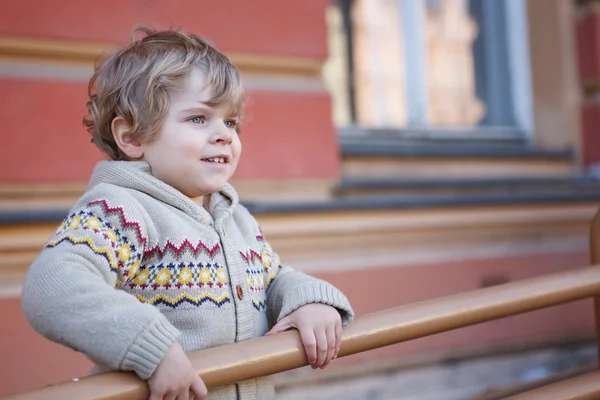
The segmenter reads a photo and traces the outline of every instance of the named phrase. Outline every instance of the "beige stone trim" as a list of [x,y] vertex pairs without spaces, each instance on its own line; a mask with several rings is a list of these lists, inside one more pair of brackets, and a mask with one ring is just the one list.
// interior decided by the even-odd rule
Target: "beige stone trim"
[[487,230],[493,227],[514,230],[514,226],[522,226],[531,229],[545,229],[560,226],[562,231],[572,224],[589,226],[598,208],[596,203],[576,204],[493,206],[485,207],[481,206],[411,209],[347,211],[320,213],[270,214],[257,216],[263,230],[267,235],[298,240],[302,236],[311,237],[318,234],[319,240],[328,235],[342,240],[353,235],[367,235],[371,233],[388,234],[392,232],[406,233],[408,238],[413,237],[419,232],[448,232],[454,237],[459,237],[452,234],[458,231],[462,233],[469,229]]
[[236,189],[242,201],[290,202],[317,201],[329,200],[332,196],[332,191],[337,181],[333,179],[287,179],[283,180],[233,180],[231,183]]
[[[35,63],[57,63],[71,65],[79,65],[92,66],[98,56],[119,47],[114,44],[104,43],[82,42],[70,40],[0,36],[0,61],[25,61]],[[245,74],[273,75],[311,77],[320,79],[324,60],[317,58],[272,55],[262,54],[228,53],[228,58]]]
[[24,183],[5,183],[0,183],[0,199],[28,199],[26,198],[44,199],[62,197],[80,196],[85,190],[87,183],[83,182],[46,182]]
[[410,158],[404,157],[400,158],[370,157],[349,157],[343,161],[343,175],[347,177],[362,177],[425,178],[489,178],[500,177],[504,178],[527,177],[567,177],[576,172],[572,160],[568,159],[561,160],[541,159],[506,159],[482,158],[478,159],[468,158],[451,159],[443,158]]
[[[45,182],[43,183],[0,183],[0,208],[5,210],[42,209],[69,209],[74,203],[84,192],[87,184],[82,182]],[[301,179],[269,180],[264,179],[260,180],[233,180],[232,183],[243,201],[295,202],[327,200],[331,198],[331,194],[336,181],[331,179]]]

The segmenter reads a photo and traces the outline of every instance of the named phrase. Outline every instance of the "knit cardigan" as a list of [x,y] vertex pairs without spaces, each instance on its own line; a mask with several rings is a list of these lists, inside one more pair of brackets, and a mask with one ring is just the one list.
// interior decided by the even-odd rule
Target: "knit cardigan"
[[[229,184],[219,193],[213,193],[207,210],[172,187],[153,177],[148,163],[129,161],[101,161],[95,168],[87,191],[77,202],[29,269],[22,292],[22,308],[32,327],[45,337],[81,352],[96,364],[95,372],[118,370],[133,371],[142,379],[148,379],[169,347],[177,340],[187,353],[261,336],[278,321],[301,306],[311,303],[324,303],[339,309],[344,325],[351,321],[354,314],[346,297],[332,285],[282,265],[264,237],[257,222],[239,202],[235,191]],[[210,400],[247,400],[273,398],[273,389],[264,378],[208,390]]]

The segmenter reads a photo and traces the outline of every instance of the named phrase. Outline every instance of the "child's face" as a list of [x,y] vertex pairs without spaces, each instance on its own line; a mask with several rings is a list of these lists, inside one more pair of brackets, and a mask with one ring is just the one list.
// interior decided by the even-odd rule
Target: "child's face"
[[211,100],[211,88],[206,85],[205,73],[195,67],[186,78],[179,89],[173,91],[170,96],[170,108],[157,139],[149,143],[143,144],[143,159],[150,164],[154,176],[190,197],[198,197],[221,190],[235,172],[241,152],[241,143],[235,129],[239,116],[228,115],[228,106],[222,105],[214,107],[205,104]]

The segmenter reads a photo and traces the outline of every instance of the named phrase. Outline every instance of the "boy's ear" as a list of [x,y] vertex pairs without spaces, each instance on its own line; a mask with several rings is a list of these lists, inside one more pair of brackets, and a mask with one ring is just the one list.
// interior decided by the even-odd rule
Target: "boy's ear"
[[140,140],[130,135],[131,127],[129,123],[121,116],[116,116],[111,123],[111,129],[113,137],[120,150],[131,159],[140,159],[143,155],[143,149]]

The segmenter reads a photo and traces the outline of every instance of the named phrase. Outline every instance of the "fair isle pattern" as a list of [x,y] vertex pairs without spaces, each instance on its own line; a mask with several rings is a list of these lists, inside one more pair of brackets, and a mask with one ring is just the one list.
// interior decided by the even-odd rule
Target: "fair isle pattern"
[[[156,264],[142,267],[128,284],[129,289],[140,290],[142,294],[135,292],[135,297],[141,302],[156,305],[164,305],[175,309],[185,303],[195,306],[200,306],[207,302],[219,307],[231,301],[228,292],[228,278],[224,268],[216,263],[195,263],[189,262],[185,263]],[[155,294],[155,290],[172,288],[183,289],[187,288],[222,289],[223,293],[218,296],[207,293],[194,297],[187,293],[183,293],[174,298],[169,297],[163,293]],[[146,297],[144,291],[152,291]]]
[[118,265],[115,261],[110,250],[107,248],[100,248],[95,246],[91,238],[88,236],[81,238],[76,238],[68,234],[66,234],[59,239],[55,241],[51,241],[47,244],[46,248],[51,248],[55,247],[64,242],[67,242],[73,245],[85,245],[89,248],[95,253],[103,257],[108,261],[110,268],[112,272],[118,272]]
[[[278,272],[281,267],[278,256],[272,250],[270,246],[267,242],[263,242],[263,247],[260,254],[252,249],[245,252],[239,251],[242,257],[248,265],[245,271],[248,287],[252,298],[253,306],[259,311],[266,308],[266,293],[271,284],[276,277]],[[254,261],[260,261],[261,265],[257,267]]]
[[121,223],[124,228],[133,228],[137,235],[139,242],[145,247],[147,243],[147,239],[142,235],[141,229],[139,223],[134,221],[130,221],[125,217],[123,209],[120,207],[110,207],[105,199],[100,199],[88,203],[89,206],[100,205],[103,207],[103,211],[107,217],[112,214],[116,214],[119,218]]
[[159,294],[148,300],[139,294],[135,294],[135,296],[140,302],[155,305],[165,305],[172,308],[176,308],[185,302],[194,306],[199,306],[206,302],[210,302],[219,307],[230,302],[230,296],[226,293],[218,297],[213,296],[207,293],[205,293],[200,296],[195,298],[185,293],[183,293],[172,300],[163,294]]
[[258,311],[266,309],[266,299],[265,276],[265,272],[263,268],[255,269],[245,268],[247,283],[252,300],[253,305]]
[[240,254],[246,263],[249,264],[253,263],[253,262],[258,260],[262,261],[261,256],[259,253],[252,249],[248,249],[250,250],[244,252],[240,250]]
[[189,263],[181,263],[159,264],[143,266],[136,273],[128,284],[129,289],[140,289],[144,290],[149,288],[154,290],[175,288],[180,289],[187,287],[190,288],[196,287],[203,288],[226,288],[228,283],[228,277],[223,266],[216,263]]
[[259,234],[255,237],[258,241],[263,243],[263,248],[260,255],[260,258],[264,267],[266,278],[265,292],[267,291],[274,280],[283,266],[279,257],[272,249],[268,242],[264,238],[260,225],[258,228]]
[[261,259],[264,266],[266,278],[265,291],[269,291],[268,290],[274,279],[276,279],[280,269],[283,267],[280,260],[278,254],[274,253],[268,242],[264,242],[263,249],[261,255]]
[[283,267],[283,265],[279,264],[278,265],[265,270],[265,272],[267,276],[267,281],[265,287],[265,291],[267,291],[279,272]]
[[259,311],[266,309],[266,294],[270,285],[276,277],[278,272],[282,268],[281,264],[277,267],[266,268],[263,270],[254,270],[246,269],[246,277],[254,308]]
[[[120,270],[123,276],[127,275],[129,271],[136,270],[139,266],[142,259],[142,254],[139,248],[134,244],[129,242],[127,238],[120,230],[115,228],[108,222],[88,210],[82,210],[68,216],[55,233],[56,239],[49,242],[46,247],[51,248],[55,247],[63,243],[68,243],[72,245],[83,245],[87,247],[107,261],[112,271],[118,274]],[[99,235],[105,240],[108,245],[103,247],[96,242]],[[119,280],[117,280],[117,286],[119,286]]]
[[197,256],[202,251],[212,259],[220,252],[221,248],[218,242],[211,247],[199,240],[197,244],[193,245],[187,238],[179,246],[174,245],[171,241],[167,241],[165,246],[161,249],[158,244],[144,253],[144,258],[147,259],[153,257],[163,258],[167,253],[172,254],[178,259],[188,251],[192,256]]

